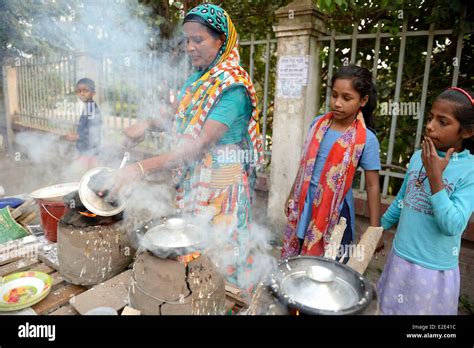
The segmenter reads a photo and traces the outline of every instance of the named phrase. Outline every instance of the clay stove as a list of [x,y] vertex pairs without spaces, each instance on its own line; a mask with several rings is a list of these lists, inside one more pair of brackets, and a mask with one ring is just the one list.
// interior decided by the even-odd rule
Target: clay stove
[[132,261],[135,251],[130,244],[127,233],[131,228],[122,218],[122,214],[109,217],[101,217],[91,213],[81,204],[77,194],[73,197],[75,208],[69,208],[67,212],[58,223],[58,258],[61,275],[69,282],[80,285],[94,285],[102,282],[125,270]]
[[129,291],[130,305],[146,315],[223,315],[225,311],[225,290],[224,279],[217,271],[208,257],[198,253],[173,258],[159,258],[148,251],[144,251],[138,255],[133,267],[132,282]]

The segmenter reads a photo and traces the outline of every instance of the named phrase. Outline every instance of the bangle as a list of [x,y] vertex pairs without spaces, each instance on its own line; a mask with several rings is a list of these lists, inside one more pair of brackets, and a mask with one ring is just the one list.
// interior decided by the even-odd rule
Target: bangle
[[142,178],[146,177],[145,176],[145,172],[143,167],[141,163],[140,162],[136,162],[136,163],[139,167],[141,171],[142,175]]

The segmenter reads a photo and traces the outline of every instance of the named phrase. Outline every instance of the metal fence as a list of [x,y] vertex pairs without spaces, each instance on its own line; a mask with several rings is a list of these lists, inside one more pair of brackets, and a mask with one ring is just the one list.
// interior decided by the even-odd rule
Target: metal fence
[[[430,77],[431,58],[433,53],[433,44],[435,36],[452,36],[456,33],[452,29],[444,30],[435,30],[434,24],[430,25],[429,30],[407,30],[408,19],[404,19],[401,32],[395,35],[381,32],[381,21],[377,22],[377,33],[358,33],[359,23],[354,23],[352,34],[336,35],[334,30],[328,35],[318,37],[317,41],[328,49],[328,60],[317,66],[316,76],[321,76],[322,64],[327,64],[328,72],[327,81],[331,81],[334,71],[334,60],[339,41],[350,41],[350,60],[346,63],[360,63],[356,59],[358,40],[374,39],[372,75],[375,81],[377,79],[378,67],[380,63],[379,55],[381,51],[381,39],[400,37],[397,69],[393,103],[400,104],[400,99],[404,66],[405,62],[406,42],[411,37],[427,37],[427,43],[420,106],[420,110],[418,110],[415,140],[415,148],[419,147],[422,135],[428,88]],[[384,176],[382,195],[387,196],[390,178],[398,178],[403,179],[405,169],[393,163],[394,148],[399,112],[393,112],[391,120],[387,154],[382,154],[386,162],[382,165],[383,169],[380,174]],[[457,86],[463,43],[463,38],[466,33],[461,30],[457,34],[456,41],[456,55],[453,59],[452,86]],[[325,94],[326,100],[324,107],[325,111],[329,111],[330,87],[326,82]],[[363,171],[359,169],[361,176],[359,190],[363,191],[365,186],[365,180]],[[321,110],[322,105],[317,97],[317,109]],[[420,52],[424,51],[424,47],[420,47]]]
[[83,108],[75,93],[77,80],[84,77],[92,77],[96,84],[97,98],[95,98],[101,110],[104,134],[111,142],[126,127],[136,122],[138,118],[161,117],[160,112],[169,109],[172,100],[183,83],[189,69],[181,61],[170,62],[171,57],[156,53],[131,52],[120,56],[105,56],[94,60],[94,66],[78,67],[78,55],[74,55],[52,59],[43,58],[17,59],[13,64],[17,71],[16,82],[18,93],[18,112],[15,116],[14,123],[24,126],[63,134],[74,130]]
[[[250,75],[252,81],[257,82],[254,78],[255,76],[255,60],[258,59],[263,60],[265,66],[264,71],[263,81],[258,81],[259,85],[263,85],[263,89],[259,96],[261,99],[261,127],[262,136],[265,141],[264,143],[266,156],[271,156],[271,139],[267,139],[267,129],[269,110],[269,104],[274,101],[270,99],[274,96],[269,92],[272,86],[274,90],[275,80],[271,81],[270,75],[270,71],[276,68],[276,64],[272,64],[271,57],[276,55],[276,46],[277,40],[273,38],[269,33],[264,40],[255,40],[255,34],[251,34],[250,40],[244,40],[239,44],[244,48],[248,47],[250,49],[248,62],[244,61],[243,64],[248,67],[248,72]],[[256,47],[264,47],[264,54],[258,57],[255,57]]]
[[[156,53],[137,52],[128,55],[101,58],[98,71],[100,103],[105,125],[109,133],[116,133],[134,122],[137,118],[150,116],[157,113],[165,103],[174,97],[190,71],[189,65],[183,60],[174,62],[172,56],[165,57]],[[14,63],[18,70],[17,81],[20,111],[16,118],[17,123],[34,127],[63,131],[70,129],[77,123],[79,115],[75,109],[66,106],[76,101],[75,92],[75,83],[77,79],[77,64],[75,55],[54,60],[40,59],[19,59]],[[330,81],[334,73],[335,57],[343,46],[342,41],[350,41],[350,63],[358,63],[357,49],[359,40],[374,40],[372,78],[377,79],[381,40],[399,38],[399,52],[393,102],[398,104],[400,100],[405,59],[406,42],[412,37],[427,37],[427,43],[419,115],[416,126],[415,148],[419,146],[422,135],[434,41],[436,36],[454,36],[455,32],[451,29],[435,30],[433,23],[428,30],[407,30],[408,20],[404,19],[401,32],[397,34],[383,33],[379,21],[376,33],[358,33],[359,23],[354,23],[352,34],[336,34],[334,30],[328,35],[318,36],[319,50],[326,50],[328,59],[312,58],[318,60],[315,74],[319,80],[319,90],[324,91],[324,82],[320,79],[325,65],[328,72],[326,81]],[[276,52],[276,40],[269,33],[265,39],[255,39],[255,35],[240,42],[243,62],[256,86],[260,101],[262,133],[266,140],[265,145],[267,158],[271,157],[271,137],[267,137],[269,118],[272,114],[273,93],[275,88]],[[387,195],[391,177],[400,179],[404,177],[404,168],[397,165],[393,159],[398,116],[395,112],[391,118],[387,153],[382,155],[384,162],[381,173],[384,177],[382,192],[383,196]],[[456,53],[452,76],[452,86],[457,85],[465,31],[456,32]],[[319,94],[316,99],[316,109],[320,111],[328,110],[329,102],[321,103]],[[359,189],[363,190],[365,183],[363,172],[360,171]],[[257,73],[256,63],[264,65],[264,74]],[[326,102],[330,97],[330,86],[326,83],[325,92]],[[424,47],[420,47],[420,52],[424,51]],[[395,45],[395,40],[389,44]]]
[[73,57],[69,56],[56,59],[49,59],[43,58],[35,59],[17,58],[14,63],[17,70],[17,79],[19,111],[15,120],[16,123],[46,130],[52,130],[65,131],[78,122],[78,116],[73,107],[70,107],[75,100],[75,90],[76,72],[75,61]]
[[171,106],[189,71],[189,67],[183,59],[177,59],[172,63],[173,55],[162,54],[155,52],[132,52],[119,56],[112,56],[102,57],[99,72],[101,104],[101,109],[105,117],[105,129],[111,133],[115,133],[132,124],[138,119],[166,117],[172,113]]

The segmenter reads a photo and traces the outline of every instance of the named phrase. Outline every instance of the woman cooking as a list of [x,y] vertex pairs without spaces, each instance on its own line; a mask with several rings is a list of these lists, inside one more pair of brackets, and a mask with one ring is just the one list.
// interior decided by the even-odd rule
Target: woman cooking
[[[112,197],[126,184],[143,179],[149,173],[173,168],[178,212],[210,216],[213,224],[224,227],[231,241],[227,246],[234,250],[235,259],[226,266],[227,279],[240,287],[251,284],[246,280],[252,263],[252,256],[239,254],[238,250],[245,250],[242,243],[249,239],[249,225],[252,220],[250,203],[256,167],[263,159],[262,146],[257,122],[258,116],[256,92],[248,74],[240,65],[236,30],[228,14],[219,6],[204,4],[190,10],[184,20],[183,28],[186,41],[186,50],[196,71],[186,81],[178,98],[179,105],[175,115],[173,130],[176,142],[171,151],[127,166],[116,172],[111,189]],[[147,129],[160,127],[156,119],[137,124],[125,130],[127,137],[133,142],[142,140]]]

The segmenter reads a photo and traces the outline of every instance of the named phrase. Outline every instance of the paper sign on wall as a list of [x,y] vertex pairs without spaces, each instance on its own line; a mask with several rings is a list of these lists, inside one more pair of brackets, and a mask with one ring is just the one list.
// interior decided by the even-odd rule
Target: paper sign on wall
[[302,95],[302,87],[308,84],[308,66],[309,56],[282,56],[279,61],[278,68],[278,78],[277,93],[279,97],[292,98],[300,98]]
[[281,79],[298,80],[303,86],[307,85],[308,79],[308,64],[309,56],[281,56],[278,67],[278,77]]

